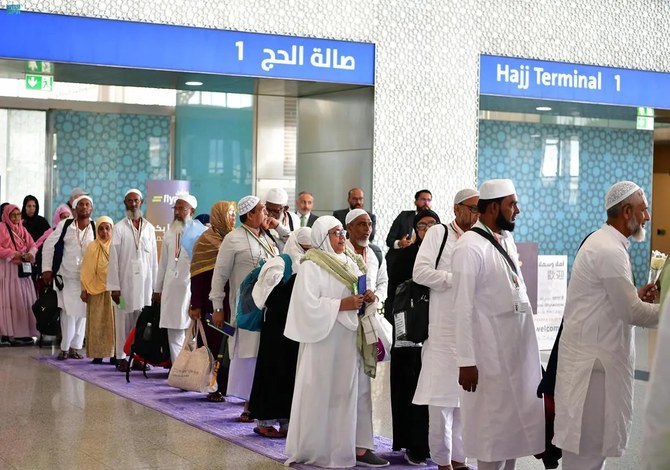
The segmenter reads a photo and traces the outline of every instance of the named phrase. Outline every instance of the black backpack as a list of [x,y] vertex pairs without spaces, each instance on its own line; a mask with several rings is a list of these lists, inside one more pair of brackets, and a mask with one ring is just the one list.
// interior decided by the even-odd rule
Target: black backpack
[[[159,327],[160,319],[160,303],[154,303],[150,306],[145,306],[142,310],[138,318],[134,331],[134,335],[128,356],[129,363],[126,372],[126,379],[129,383],[129,375],[133,361],[137,361],[142,363],[160,367],[170,367],[171,363],[170,352],[167,333],[167,329]],[[146,378],[146,369],[144,373]]]
[[38,299],[31,307],[36,319],[36,329],[43,335],[57,336],[60,332],[60,316],[61,310],[58,306],[57,292],[51,286],[47,285],[40,291]]

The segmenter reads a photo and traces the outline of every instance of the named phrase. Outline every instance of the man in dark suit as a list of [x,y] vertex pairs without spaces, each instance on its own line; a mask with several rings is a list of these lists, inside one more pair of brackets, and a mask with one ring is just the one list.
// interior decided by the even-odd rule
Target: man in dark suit
[[296,201],[296,213],[300,220],[300,227],[311,227],[318,217],[311,212],[313,207],[313,195],[309,192],[303,191],[300,192]]
[[[364,203],[364,191],[360,188],[354,188],[348,191],[348,200],[349,208],[334,211],[333,216],[337,218],[341,223],[343,228],[346,227],[346,217],[349,211],[356,209],[363,209]],[[368,211],[368,214],[372,223],[372,231],[369,240],[373,242],[376,229],[376,216]]]
[[432,201],[432,193],[426,189],[418,191],[415,195],[415,202],[416,209],[412,210],[402,211],[393,222],[386,240],[387,246],[391,249],[401,249],[410,246],[413,242],[413,221],[416,214],[421,211],[430,209]]

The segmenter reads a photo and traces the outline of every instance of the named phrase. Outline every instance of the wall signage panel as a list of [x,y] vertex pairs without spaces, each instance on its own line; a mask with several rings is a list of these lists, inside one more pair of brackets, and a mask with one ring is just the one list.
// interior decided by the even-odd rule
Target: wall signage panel
[[670,95],[665,91],[670,89],[670,73],[665,73],[536,60],[486,55],[480,55],[480,93],[486,95],[541,99],[639,107],[646,107],[670,109]]
[[374,84],[375,44],[296,37],[102,19],[26,12],[16,16],[0,9],[0,58],[31,60],[188,72],[370,85]]

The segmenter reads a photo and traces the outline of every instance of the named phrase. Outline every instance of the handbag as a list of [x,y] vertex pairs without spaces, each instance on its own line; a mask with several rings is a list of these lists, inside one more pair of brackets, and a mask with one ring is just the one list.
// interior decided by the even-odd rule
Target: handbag
[[[421,343],[428,338],[429,326],[429,310],[430,288],[417,283],[411,279],[404,282],[397,287],[393,308],[395,328],[395,337],[396,343],[401,342]],[[448,236],[448,227],[441,223],[445,230],[435,263],[436,270],[445,247]]]
[[[173,364],[168,377],[168,385],[184,390],[205,393],[217,391],[218,386],[216,380],[212,380],[215,367],[214,357],[208,347],[206,338],[201,321],[198,319],[195,324],[193,329],[189,331],[189,335],[185,341],[181,351]],[[202,347],[198,348],[196,340],[199,331],[203,343]]]
[[378,313],[373,316],[373,325],[378,336],[377,349],[377,362],[386,362],[391,360],[391,349],[393,342],[393,328],[386,318]]

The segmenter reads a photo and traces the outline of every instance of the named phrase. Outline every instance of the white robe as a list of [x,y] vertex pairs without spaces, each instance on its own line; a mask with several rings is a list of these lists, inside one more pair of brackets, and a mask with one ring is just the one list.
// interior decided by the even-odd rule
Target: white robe
[[[77,229],[75,219],[70,225],[64,239],[64,247],[61,265],[57,274],[62,277],[64,286],[62,291],[56,289],[59,307],[63,309],[67,315],[77,318],[86,318],[86,304],[80,299],[81,289],[81,280],[80,276],[81,264],[88,245],[94,240],[93,226],[89,224],[88,228],[82,231]],[[63,230],[65,219],[59,223],[54,231],[44,242],[43,251],[42,272],[51,271],[55,246]]]
[[292,404],[289,430],[286,443],[287,464],[296,462],[324,467],[353,467],[356,463],[355,449],[362,436],[357,436],[357,399],[362,371],[362,360],[356,346],[358,319],[356,311],[339,311],[340,300],[352,294],[347,287],[312,261],[304,261],[301,266],[296,278],[287,317],[284,335],[300,343],[295,386]]
[[[388,275],[385,258],[382,256],[381,266],[372,248],[368,244],[363,257],[367,268],[366,275],[366,290],[368,289],[375,293],[379,304],[383,303],[386,299],[388,292]],[[346,240],[348,246],[355,254],[355,250],[350,240]]]
[[[541,365],[532,312],[522,314],[514,312],[513,292],[514,288],[508,265],[503,257],[488,240],[470,230],[464,234],[457,243],[452,256],[454,301],[457,317],[456,339],[457,363],[458,367],[477,366],[479,379],[476,392],[461,391],[461,408],[463,419],[463,439],[466,456],[488,462],[505,460],[541,453],[545,447],[545,425],[543,401],[537,397],[536,391],[541,378]],[[501,243],[517,266],[519,258],[515,243],[510,233],[503,231]],[[486,230],[480,220],[475,226]],[[521,286],[526,289],[521,278]]]
[[436,225],[427,231],[419,249],[413,269],[413,281],[430,288],[429,319],[429,338],[423,343],[421,369],[415,394],[413,400],[413,404],[446,407],[458,407],[460,390],[458,383],[459,369],[456,362],[456,314],[453,301],[454,293],[452,287],[452,254],[457,241],[464,232],[456,225],[458,232],[449,224],[448,229],[448,237],[436,270],[435,264],[445,232],[443,225]]
[[[229,281],[229,296],[228,300],[231,311],[231,323],[236,326],[236,309],[240,286],[245,277],[259,264],[260,259],[267,259],[272,257],[245,228],[241,226],[230,232],[224,239],[219,249],[215,265],[209,297],[213,304],[214,309],[222,309],[225,296],[225,284]],[[260,332],[253,332],[237,328],[233,337],[229,339],[229,349],[232,353],[228,384],[227,395],[234,396],[247,400],[250,395],[260,339]],[[260,235],[274,255],[280,254],[268,236]]]
[[190,267],[191,259],[186,249],[179,250],[177,261],[174,260],[177,246],[176,231],[173,224],[171,229],[167,232],[163,240],[154,291],[161,293],[160,320],[160,327],[172,329],[187,329],[190,323],[189,310],[191,292],[190,287]]
[[136,241],[131,220],[126,217],[115,224],[113,230],[109,261],[107,284],[107,291],[119,291],[125,302],[125,309],[119,309],[119,313],[128,313],[141,310],[144,306],[151,305],[151,298],[155,280],[157,275],[157,246],[154,226],[143,218],[139,238],[139,242],[136,246]]
[[670,302],[665,302],[659,326],[657,343],[654,360],[650,376],[649,388],[646,400],[644,419],[644,431],[642,455],[645,459],[646,470],[661,470],[670,468],[670,394],[668,390],[668,384],[670,384],[670,340]]
[[605,426],[602,456],[620,456],[625,449],[632,424],[633,387],[635,354],[633,325],[644,326],[654,326],[658,323],[659,306],[641,302],[633,285],[627,238],[611,226],[605,225],[584,242],[574,262],[567,294],[563,328],[559,348],[555,395],[556,415],[554,445],[578,455],[585,400],[593,367],[598,359],[605,369]]

